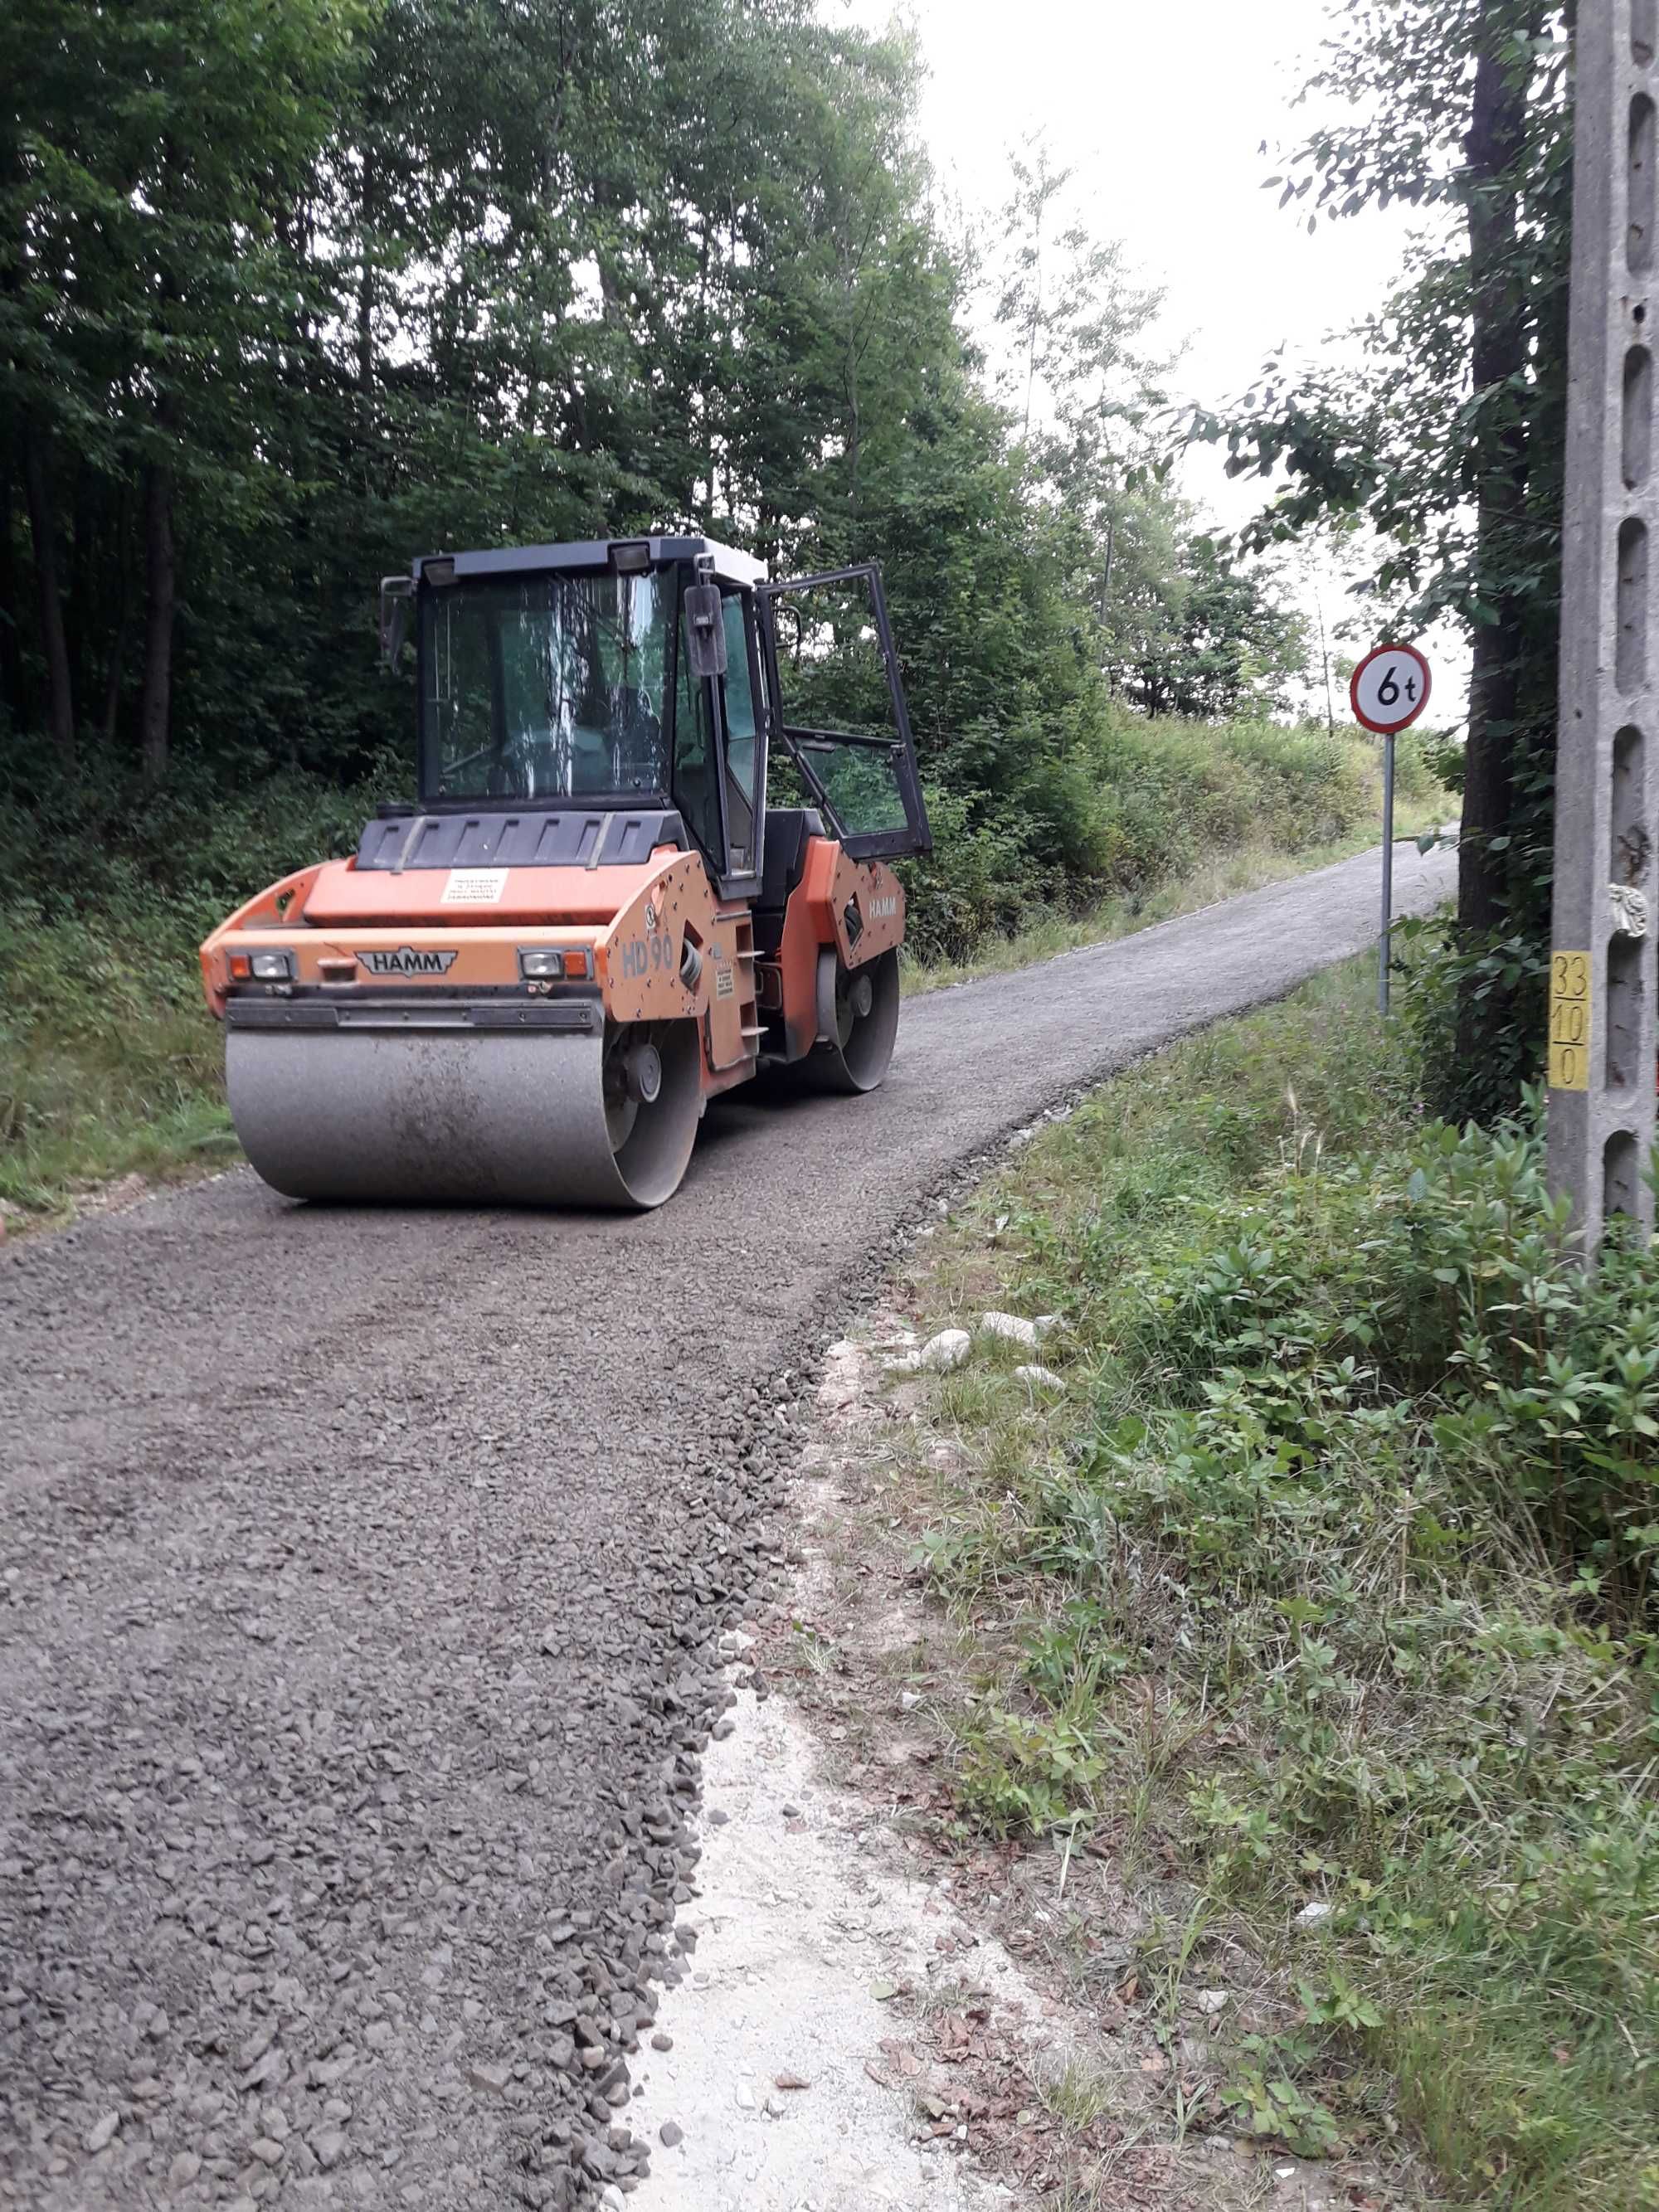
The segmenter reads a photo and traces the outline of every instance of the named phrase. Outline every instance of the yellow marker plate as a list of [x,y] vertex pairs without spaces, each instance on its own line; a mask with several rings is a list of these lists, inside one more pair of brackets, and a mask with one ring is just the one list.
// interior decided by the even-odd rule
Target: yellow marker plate
[[1552,955],[1547,1085],[1553,1090],[1586,1091],[1589,1088],[1591,1032],[1591,962],[1589,951],[1555,951]]

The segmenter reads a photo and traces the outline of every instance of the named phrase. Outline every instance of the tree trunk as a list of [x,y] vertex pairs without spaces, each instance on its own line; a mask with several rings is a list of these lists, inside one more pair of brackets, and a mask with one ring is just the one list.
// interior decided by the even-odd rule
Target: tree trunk
[[[1474,630],[1459,871],[1458,925],[1466,951],[1502,927],[1509,915],[1508,852],[1492,845],[1510,831],[1514,797],[1514,763],[1526,641],[1522,600],[1504,582],[1524,531],[1528,471],[1527,435],[1517,408],[1486,428],[1476,458],[1476,574],[1482,599],[1494,616]],[[1472,307],[1471,380],[1477,397],[1522,380],[1528,366],[1528,304],[1516,264],[1518,220],[1516,175],[1525,141],[1528,85],[1525,67],[1516,65],[1512,21],[1498,0],[1487,0],[1466,149]],[[1457,1024],[1460,1055],[1468,1066],[1484,1051],[1495,1028],[1508,1026],[1509,1012],[1497,993],[1478,999],[1479,978],[1464,979]]]
[[8,444],[0,441],[0,709],[13,728],[23,724],[20,646],[21,611],[17,605],[16,574],[13,533],[13,494],[12,455]]
[[117,736],[130,622],[126,590],[124,584],[122,601],[112,641],[106,674],[104,701],[100,728],[104,744],[112,746]]
[[855,526],[859,517],[861,451],[861,418],[858,379],[858,361],[856,354],[849,349],[848,380],[848,505],[851,518]]
[[49,732],[64,765],[72,771],[76,764],[76,720],[62,602],[57,531],[46,434],[40,427],[26,422],[21,441],[25,490],[33,549],[40,625],[47,678]]
[[98,532],[94,519],[98,489],[93,471],[82,458],[76,456],[67,497],[71,536],[63,561],[66,576],[66,635],[73,697],[81,702],[83,713],[93,686],[91,673],[94,665],[91,611],[97,600],[93,561]]
[[128,488],[124,481],[116,502],[114,532],[116,581],[114,617],[106,669],[100,734],[106,746],[112,746],[117,732],[125,659],[131,623],[132,595],[128,554],[131,502]]
[[[145,654],[140,709],[140,726],[143,780],[152,787],[165,777],[169,758],[172,661],[176,602],[176,574],[173,531],[173,477],[171,466],[154,461],[145,473],[143,530],[148,599],[145,633]],[[164,400],[158,410],[158,418],[171,412]]]

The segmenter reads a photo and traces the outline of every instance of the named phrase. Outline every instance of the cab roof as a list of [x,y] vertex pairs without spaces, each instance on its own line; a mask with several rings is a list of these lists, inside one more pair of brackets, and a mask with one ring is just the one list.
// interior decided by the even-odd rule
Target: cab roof
[[610,568],[614,548],[649,546],[651,566],[687,562],[704,555],[711,558],[716,580],[744,588],[767,580],[766,565],[748,555],[704,537],[653,535],[417,556],[412,566],[417,578],[428,562],[453,562],[455,579]]

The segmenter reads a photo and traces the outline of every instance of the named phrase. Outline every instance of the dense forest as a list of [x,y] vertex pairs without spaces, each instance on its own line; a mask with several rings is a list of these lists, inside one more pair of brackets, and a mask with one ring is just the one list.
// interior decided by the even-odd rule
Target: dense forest
[[[1307,652],[1301,625],[1255,568],[1223,564],[1177,500],[1144,473],[1159,371],[1147,348],[1157,295],[1127,279],[1112,245],[1059,222],[1063,178],[1037,149],[1010,167],[1007,217],[991,257],[939,205],[915,136],[917,56],[907,41],[835,28],[805,0],[21,0],[0,32],[6,137],[0,156],[0,705],[15,765],[94,781],[251,786],[278,771],[353,781],[405,747],[405,702],[375,675],[370,616],[375,580],[421,550],[690,525],[739,540],[782,570],[874,555],[885,565],[924,759],[970,821],[1006,836],[1010,884],[1050,895],[1103,878],[1119,843],[1100,769],[1122,704],[1200,719],[1279,708]],[[1003,345],[997,374],[969,342],[970,299],[985,300]]]

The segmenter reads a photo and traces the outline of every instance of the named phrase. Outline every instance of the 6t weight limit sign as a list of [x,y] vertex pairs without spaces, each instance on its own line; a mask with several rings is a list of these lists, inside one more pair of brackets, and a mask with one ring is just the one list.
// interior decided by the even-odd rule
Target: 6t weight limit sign
[[1357,721],[1373,732],[1387,736],[1397,735],[1418,719],[1427,707],[1431,688],[1430,669],[1425,659],[1414,647],[1389,645],[1374,649],[1355,669],[1351,684],[1351,703]]
[[1413,647],[1385,644],[1369,653],[1355,669],[1351,684],[1351,702],[1357,721],[1383,738],[1383,844],[1382,860],[1382,926],[1379,956],[1378,1000],[1379,1012],[1386,1017],[1389,1006],[1389,965],[1393,904],[1393,873],[1395,738],[1420,716],[1428,704],[1431,680],[1427,659]]

